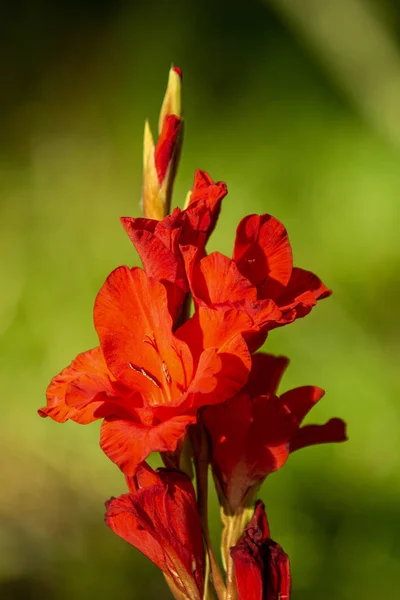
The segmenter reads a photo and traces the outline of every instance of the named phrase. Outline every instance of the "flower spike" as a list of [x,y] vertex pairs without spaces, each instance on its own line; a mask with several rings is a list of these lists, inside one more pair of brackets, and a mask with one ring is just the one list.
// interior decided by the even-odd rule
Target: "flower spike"
[[[106,522],[113,532],[143,553],[162,571],[175,600],[290,600],[291,581],[288,556],[271,538],[263,503],[256,500],[256,493],[267,476],[284,465],[290,454],[305,447],[347,440],[345,422],[336,417],[320,425],[302,423],[310,411],[325,393],[319,386],[301,386],[278,395],[278,386],[290,359],[258,352],[272,330],[309,314],[317,302],[332,293],[314,273],[294,266],[292,250],[285,226],[270,214],[250,214],[239,222],[231,258],[217,251],[208,254],[208,241],[217,223],[227,188],[223,181],[214,181],[206,171],[196,169],[193,185],[184,204],[170,212],[172,192],[183,140],[182,72],[172,65],[158,120],[157,138],[153,138],[148,120],[145,124],[143,150],[142,217],[121,217],[121,221],[144,267],[121,266],[114,269],[103,284],[94,303],[94,322],[100,345],[79,355],[51,381],[39,415],[61,423],[70,420],[83,425],[101,419],[100,448],[125,476],[129,492],[106,503]],[[208,518],[208,477],[210,465],[221,509],[222,529],[221,544],[223,573],[215,556]],[[145,461],[157,451],[166,468],[152,470]]]

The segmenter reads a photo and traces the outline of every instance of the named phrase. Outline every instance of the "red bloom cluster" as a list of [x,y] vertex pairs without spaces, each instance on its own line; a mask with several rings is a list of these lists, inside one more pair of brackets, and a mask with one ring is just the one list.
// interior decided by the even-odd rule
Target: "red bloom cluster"
[[[218,573],[208,535],[205,509],[207,468],[211,463],[225,517],[235,519],[252,500],[265,477],[282,466],[291,452],[308,445],[346,440],[344,422],[334,418],[324,425],[302,425],[303,419],[325,392],[309,385],[277,396],[277,387],[289,360],[257,352],[271,330],[307,315],[318,300],[332,293],[314,274],[293,266],[291,246],[284,226],[271,215],[250,215],[239,222],[232,259],[218,252],[206,255],[206,243],[216,224],[227,188],[223,182],[215,183],[207,173],[197,170],[186,208],[167,214],[182,138],[180,107],[180,70],[172,69],[160,119],[160,138],[154,147],[147,125],[145,133],[143,203],[145,218],[122,218],[122,223],[143,262],[143,268],[119,267],[110,274],[95,300],[94,321],[100,346],[81,354],[52,381],[47,391],[47,405],[38,412],[61,423],[69,419],[84,424],[103,418],[100,445],[109,458],[119,466],[127,478],[130,493],[107,502],[106,523],[121,537],[142,551],[164,572],[175,597],[193,599],[207,597],[210,582],[205,580],[204,538],[218,598],[225,596],[224,580]],[[271,541],[263,505],[259,502],[247,528],[236,531],[232,555],[235,577],[228,585],[235,586],[240,599],[288,598],[290,585],[288,559],[278,545]],[[153,471],[145,462],[152,452],[160,452],[169,468]],[[196,465],[197,497],[188,475],[180,471],[185,457]],[[189,318],[189,301],[194,298],[194,314]],[[202,445],[193,443],[196,437],[202,437]]]

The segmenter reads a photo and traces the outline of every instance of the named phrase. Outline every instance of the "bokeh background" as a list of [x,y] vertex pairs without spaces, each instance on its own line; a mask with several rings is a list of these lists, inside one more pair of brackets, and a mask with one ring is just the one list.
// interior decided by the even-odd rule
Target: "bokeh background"
[[[400,192],[400,3],[396,0],[279,0],[224,2],[220,0],[176,1],[37,0],[3,1],[0,7],[0,243],[1,425],[0,448],[0,596],[2,600],[152,599],[169,597],[161,575],[143,556],[111,533],[103,523],[103,501],[124,491],[122,476],[98,449],[99,426],[60,425],[37,417],[48,381],[78,353],[97,344],[92,322],[92,301],[108,273],[119,264],[137,264],[137,257],[117,218],[122,215],[139,216],[143,122],[147,116],[155,130],[170,63],[183,67],[186,138],[173,200],[182,205],[196,166],[227,182],[230,191],[210,247],[230,253],[237,221],[248,212],[270,212],[284,222],[291,236],[296,264],[315,271],[334,291],[334,296],[320,304],[307,319],[273,332],[267,343],[269,351],[287,354],[292,360],[281,390],[308,383],[324,387],[328,394],[311,415],[318,423],[337,415],[348,420],[349,443],[304,450],[264,484],[263,492],[274,536],[291,556],[294,582],[293,600],[341,600],[394,598],[400,582],[399,327],[398,323]],[[214,538],[220,534],[217,503],[212,497],[211,513]]]

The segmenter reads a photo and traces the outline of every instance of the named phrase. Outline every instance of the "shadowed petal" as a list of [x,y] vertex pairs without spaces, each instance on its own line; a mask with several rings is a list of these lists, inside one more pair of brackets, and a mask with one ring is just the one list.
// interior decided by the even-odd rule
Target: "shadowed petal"
[[275,394],[281,379],[289,363],[289,359],[282,356],[277,356],[261,352],[252,355],[252,363],[251,372],[246,387],[245,391],[253,396],[269,394]]
[[296,420],[299,425],[314,405],[324,396],[325,392],[320,388],[313,386],[304,386],[290,390],[281,395],[281,400]]
[[298,268],[294,268],[286,289],[279,297],[277,301],[279,306],[285,311],[296,308],[296,318],[300,318],[306,316],[316,304],[318,300],[329,297],[332,293],[322,282],[316,275],[309,271]]
[[301,427],[290,443],[290,452],[309,446],[334,442],[342,442],[347,441],[346,428],[346,424],[340,418],[333,418],[323,425],[316,425],[312,424]]
[[253,214],[246,217],[240,222],[237,231],[234,249],[233,258],[239,270],[252,284],[257,286],[259,293],[259,298],[268,298],[275,299],[282,293],[290,278],[292,270],[292,253],[286,230],[278,220],[268,214],[260,215]]

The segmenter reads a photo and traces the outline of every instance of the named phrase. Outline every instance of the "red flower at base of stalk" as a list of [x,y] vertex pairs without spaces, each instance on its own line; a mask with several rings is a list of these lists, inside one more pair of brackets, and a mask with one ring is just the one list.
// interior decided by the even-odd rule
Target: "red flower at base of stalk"
[[253,515],[237,545],[230,550],[233,561],[238,595],[238,600],[288,600],[290,596],[291,582],[289,558],[278,544],[270,539],[269,527],[264,505],[261,501],[257,501]]
[[160,469],[155,472],[147,466],[141,466],[137,472],[136,477],[127,479],[131,492],[117,498],[111,498],[106,504],[106,523],[113,531],[148,557],[155,565],[159,567],[176,588],[187,597],[196,600],[203,600],[205,565],[202,530],[196,503],[195,491],[188,476],[182,473]]
[[[172,67],[159,121],[159,138],[154,144],[149,125],[145,123],[142,204],[144,217],[120,219],[142,262],[143,268],[118,267],[109,275],[94,301],[94,322],[100,346],[81,354],[49,383],[46,405],[38,413],[60,423],[71,420],[84,425],[102,418],[100,446],[125,475],[130,492],[107,502],[106,522],[116,534],[145,554],[164,574],[174,597],[179,600],[200,600],[234,598],[241,600],[287,600],[290,595],[289,559],[278,544],[271,540],[264,505],[254,498],[266,476],[282,467],[291,452],[306,446],[346,440],[344,421],[335,418],[322,425],[303,425],[303,419],[325,393],[319,388],[306,385],[277,396],[277,388],[289,359],[258,352],[271,330],[308,315],[318,301],[332,294],[315,274],[294,266],[288,235],[283,225],[271,215],[248,215],[238,225],[232,259],[216,251],[208,255],[205,246],[217,223],[227,186],[221,182],[214,182],[206,172],[198,170],[184,207],[168,212],[183,139],[180,68]],[[211,464],[223,514],[223,557],[226,563],[226,580],[218,565],[207,524],[208,469]],[[145,461],[153,452],[160,452],[167,469],[152,470]],[[196,491],[191,482],[192,464],[195,469]],[[248,524],[246,518],[252,505],[256,508]],[[191,298],[195,309],[190,317]]]

